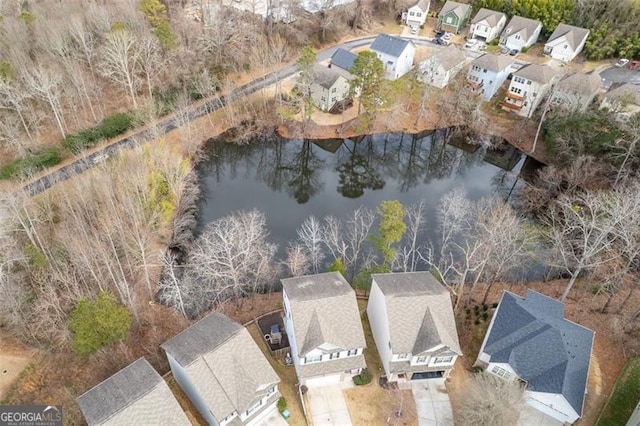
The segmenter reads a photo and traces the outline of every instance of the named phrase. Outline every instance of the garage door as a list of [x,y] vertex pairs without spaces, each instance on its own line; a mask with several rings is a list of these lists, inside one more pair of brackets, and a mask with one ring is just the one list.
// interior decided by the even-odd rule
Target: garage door
[[439,378],[443,377],[443,371],[436,371],[432,372],[425,372],[413,373],[411,379],[412,380],[419,380],[428,379]]
[[308,387],[314,387],[323,386],[340,383],[342,378],[342,374],[335,374],[331,375],[306,379],[304,384]]

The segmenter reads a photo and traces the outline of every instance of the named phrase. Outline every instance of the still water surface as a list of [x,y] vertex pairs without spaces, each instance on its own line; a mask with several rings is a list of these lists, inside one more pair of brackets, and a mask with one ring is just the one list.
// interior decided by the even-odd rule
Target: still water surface
[[296,230],[306,217],[313,215],[320,218],[330,215],[344,217],[359,206],[374,208],[383,200],[397,199],[407,206],[423,199],[428,207],[428,225],[435,227],[435,208],[443,195],[458,187],[464,188],[472,200],[495,194],[507,199],[516,185],[516,177],[525,157],[511,146],[505,145],[499,150],[489,150],[459,141],[447,140],[449,136],[445,130],[415,135],[397,133],[366,136],[355,139],[311,140],[290,140],[268,135],[243,146],[221,140],[211,141],[207,147],[207,159],[200,164],[199,169],[202,197],[200,208],[200,228],[213,220],[238,210],[257,209],[265,213],[272,242],[277,243],[281,249],[296,238]]

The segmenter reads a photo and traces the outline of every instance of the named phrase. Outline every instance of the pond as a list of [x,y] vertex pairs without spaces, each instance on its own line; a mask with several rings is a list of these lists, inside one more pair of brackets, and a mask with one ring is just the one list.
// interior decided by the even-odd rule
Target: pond
[[518,185],[518,173],[526,157],[510,145],[503,144],[497,149],[486,149],[452,137],[449,129],[413,135],[401,133],[379,134],[349,139],[315,140],[287,140],[274,135],[266,135],[247,144],[240,145],[220,139],[210,141],[206,149],[207,158],[198,167],[202,192],[200,207],[200,229],[209,222],[238,210],[258,209],[265,214],[272,242],[278,244],[281,250],[296,237],[296,230],[307,216],[313,215],[320,219],[330,215],[342,218],[360,206],[374,209],[382,200],[397,199],[406,206],[422,200],[427,204],[428,225],[435,227],[435,208],[443,195],[456,188],[463,187],[472,200],[496,194],[507,200]]

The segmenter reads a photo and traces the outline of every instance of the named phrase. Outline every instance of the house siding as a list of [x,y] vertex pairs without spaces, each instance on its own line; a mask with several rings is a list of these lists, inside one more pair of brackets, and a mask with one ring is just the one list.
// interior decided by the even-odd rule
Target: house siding
[[[505,102],[502,109],[511,110],[524,117],[530,118],[533,114],[544,98],[551,86],[550,83],[543,84],[514,75],[511,81]],[[509,97],[510,92],[525,99],[520,100],[515,100]],[[508,108],[509,105],[517,106],[519,108]]]
[[385,78],[389,80],[394,80],[402,76],[411,70],[413,63],[415,48],[410,42],[398,58],[379,51],[374,51],[382,63],[385,71]]
[[470,33],[472,37],[484,40],[484,41],[489,42],[499,36],[504,27],[506,23],[506,18],[503,16],[500,20],[495,26],[491,26],[484,20],[479,22],[475,24],[471,24]]
[[373,280],[368,302],[367,307],[367,313],[375,343],[382,362],[383,367],[387,376],[390,376],[390,365],[392,354],[391,348],[389,347],[391,343],[388,317],[384,295],[374,280]]
[[418,6],[414,6],[409,8],[407,12],[406,21],[405,21],[408,26],[416,26],[418,27],[424,25],[429,12],[429,8],[423,12]]
[[178,363],[168,352],[167,355],[171,370],[175,379],[194,405],[209,424],[213,426],[218,426],[219,424],[218,420],[214,417],[205,401],[203,399],[190,378],[188,373],[185,368]]
[[528,391],[525,391],[526,404],[539,411],[563,423],[567,423],[571,424],[578,420],[580,417],[571,406],[563,395],[559,394]]
[[290,347],[291,351],[291,355],[298,378],[301,376],[300,371],[300,356],[297,343],[297,339],[295,333],[293,325],[290,302],[285,290],[283,288],[283,299],[285,311],[285,315],[284,322],[286,332],[289,338]]
[[482,85],[473,91],[481,95],[483,99],[490,100],[507,79],[509,74],[510,68],[506,68],[498,72],[486,69],[472,64],[468,72],[467,79],[472,85]]
[[539,25],[538,26],[532,35],[527,40],[523,39],[520,32],[505,36],[501,36],[500,40],[500,44],[503,45],[512,50],[515,49],[519,51],[526,47],[527,48],[531,46],[536,43],[540,34],[542,27],[543,26]]
[[349,83],[343,76],[339,76],[335,83],[330,88],[326,88],[319,84],[314,83],[311,88],[311,96],[315,104],[321,111],[330,111],[336,103],[348,98],[349,94]]

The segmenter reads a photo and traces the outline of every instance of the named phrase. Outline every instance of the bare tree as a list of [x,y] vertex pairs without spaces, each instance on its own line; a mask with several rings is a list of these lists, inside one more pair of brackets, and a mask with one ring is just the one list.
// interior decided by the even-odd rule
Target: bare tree
[[101,72],[106,77],[121,85],[127,92],[135,109],[137,106],[136,95],[139,83],[137,75],[139,70],[139,62],[140,54],[139,41],[135,35],[128,31],[123,29],[119,29],[109,33],[101,52]]
[[25,84],[33,96],[47,103],[53,114],[54,119],[63,138],[66,137],[66,125],[64,117],[61,99],[62,93],[62,77],[58,71],[50,67],[46,67],[42,65],[38,65],[27,71],[23,76]]
[[404,272],[412,272],[417,270],[421,257],[424,257],[424,251],[425,247],[421,244],[426,230],[426,205],[424,200],[410,206],[407,210],[406,223],[407,227],[403,242],[397,253],[396,260],[392,269],[399,269]]
[[322,268],[323,262],[325,258],[325,254],[323,250],[324,246],[324,237],[322,225],[313,215],[304,220],[297,232],[299,244],[304,248],[309,259],[311,271],[314,273],[319,273]]
[[520,411],[524,408],[524,386],[517,380],[504,380],[490,373],[481,373],[473,376],[462,390],[460,397],[463,402],[456,412],[456,423],[481,426],[509,426],[517,423]]
[[307,255],[305,248],[298,244],[293,244],[288,247],[287,252],[287,257],[283,263],[286,267],[292,277],[297,277],[305,275],[309,270],[311,265],[309,257]]

